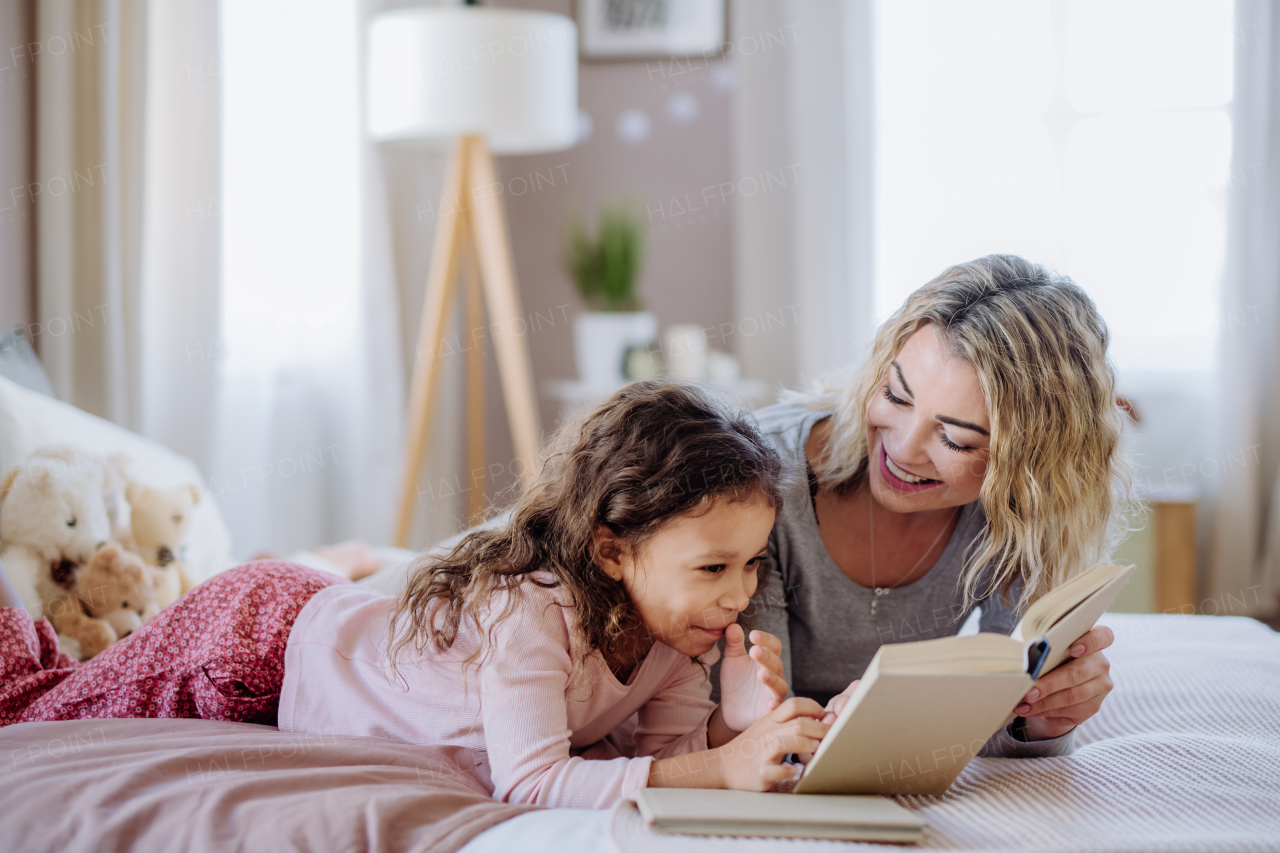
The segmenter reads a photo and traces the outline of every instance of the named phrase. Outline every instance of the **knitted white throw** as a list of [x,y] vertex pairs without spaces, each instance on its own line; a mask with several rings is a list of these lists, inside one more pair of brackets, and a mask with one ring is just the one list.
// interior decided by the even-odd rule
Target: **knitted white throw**
[[[1107,652],[1115,687],[1098,714],[1078,729],[1076,753],[1068,757],[1035,759],[974,759],[943,797],[900,797],[897,801],[921,814],[929,825],[921,848],[961,851],[1019,850],[1037,853],[1101,853],[1105,851],[1280,851],[1280,635],[1254,620],[1241,617],[1106,614],[1101,621],[1115,630],[1116,642]],[[612,816],[613,839],[625,853],[745,853],[778,849],[814,851],[910,850],[901,846],[770,839],[700,838],[649,833],[633,803],[623,802]]]

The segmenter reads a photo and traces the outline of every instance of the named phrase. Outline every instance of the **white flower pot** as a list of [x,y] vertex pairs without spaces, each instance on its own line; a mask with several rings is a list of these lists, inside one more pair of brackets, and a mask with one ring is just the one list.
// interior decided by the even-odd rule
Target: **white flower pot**
[[655,342],[657,335],[657,318],[649,312],[586,312],[576,316],[574,322],[575,355],[579,377],[584,384],[603,389],[611,389],[625,383],[624,362],[626,350],[633,346],[647,346]]

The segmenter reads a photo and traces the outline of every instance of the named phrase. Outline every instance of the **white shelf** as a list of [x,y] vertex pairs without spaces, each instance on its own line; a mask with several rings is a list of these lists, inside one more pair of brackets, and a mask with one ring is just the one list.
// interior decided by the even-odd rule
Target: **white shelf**
[[[563,404],[576,405],[584,405],[598,402],[624,385],[606,387],[593,385],[574,379],[554,379],[543,381],[542,388],[544,396]],[[753,407],[774,403],[774,393],[767,382],[756,379],[742,379],[732,384],[724,384],[707,382],[701,383],[706,387],[723,393]]]

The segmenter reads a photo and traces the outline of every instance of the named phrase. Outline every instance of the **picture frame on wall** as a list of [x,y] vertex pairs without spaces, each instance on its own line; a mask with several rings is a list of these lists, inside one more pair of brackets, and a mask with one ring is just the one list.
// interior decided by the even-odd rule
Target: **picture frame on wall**
[[584,57],[612,59],[664,56],[711,55],[718,53],[725,38],[725,0],[576,0],[581,53]]

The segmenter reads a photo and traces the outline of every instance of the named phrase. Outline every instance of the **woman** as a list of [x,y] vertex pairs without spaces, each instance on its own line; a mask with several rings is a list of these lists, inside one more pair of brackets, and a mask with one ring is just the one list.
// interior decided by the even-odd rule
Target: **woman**
[[[1077,572],[1105,558],[1117,532],[1130,475],[1119,448],[1123,423],[1106,354],[1108,333],[1090,298],[1068,279],[1015,256],[994,255],[953,267],[920,289],[882,326],[860,378],[848,388],[822,388],[760,411],[756,416],[797,472],[799,493],[785,502],[769,543],[770,577],[755,613],[756,627],[782,638],[785,673],[796,694],[815,699],[837,712],[880,645],[956,634],[976,605],[981,607],[980,630],[1010,634],[1027,605]],[[1114,640],[1109,628],[1096,627],[1071,648],[1072,660],[1038,680],[1014,711],[1018,716],[985,746],[984,755],[1039,756],[1069,754],[1075,726],[1095,714],[1112,686],[1103,650]]]

